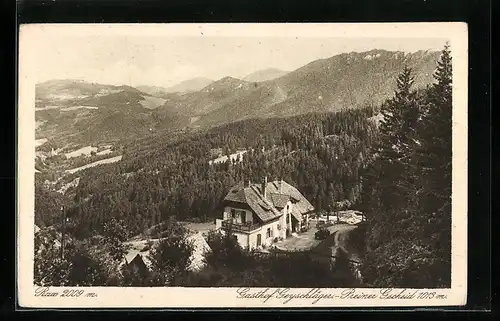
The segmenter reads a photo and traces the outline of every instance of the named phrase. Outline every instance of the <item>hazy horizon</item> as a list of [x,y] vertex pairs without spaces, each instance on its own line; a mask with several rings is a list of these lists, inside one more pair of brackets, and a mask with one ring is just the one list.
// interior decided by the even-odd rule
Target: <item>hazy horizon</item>
[[265,69],[274,68],[286,71],[293,71],[315,60],[328,58],[341,53],[364,52],[376,49],[394,51],[415,52],[421,50],[437,51],[442,49],[447,40],[436,38],[350,38],[310,36],[312,37],[295,36],[292,32],[286,36],[220,36],[203,34],[202,30],[198,35],[178,36],[124,34],[70,34],[63,32],[58,32],[58,28],[45,28],[39,32],[37,44],[36,73],[38,83],[53,80],[71,79],[112,85],[147,86],[169,87],[194,78],[207,78],[215,81],[228,76],[241,79],[254,72]]

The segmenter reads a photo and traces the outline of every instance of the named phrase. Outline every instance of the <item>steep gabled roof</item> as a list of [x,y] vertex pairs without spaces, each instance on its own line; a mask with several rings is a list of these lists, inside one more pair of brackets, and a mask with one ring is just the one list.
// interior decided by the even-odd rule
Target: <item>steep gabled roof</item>
[[268,195],[273,194],[271,193],[276,193],[289,196],[294,204],[293,209],[301,215],[309,212],[314,210],[314,208],[310,202],[293,186],[286,182],[282,180],[280,181],[274,181],[267,184],[267,191]]
[[302,214],[299,209],[295,206],[294,206],[291,213],[292,215],[296,220],[300,222],[302,219]]
[[270,193],[270,195],[269,195],[272,202],[277,209],[283,209],[287,204],[290,199],[290,196],[276,193]]
[[243,184],[239,184],[230,189],[224,200],[248,205],[261,221],[266,222],[276,218],[281,215],[280,209],[284,208],[290,199],[294,204],[292,214],[300,221],[301,215],[315,209],[306,198],[293,186],[281,180],[279,181],[268,182],[266,186],[266,198],[263,196],[261,184],[251,184],[245,187]]
[[250,207],[263,222],[266,222],[274,219],[280,216],[281,214],[273,205],[269,200],[264,198],[261,192],[261,187],[257,184],[252,184],[248,188],[244,188],[247,203]]
[[241,203],[246,203],[246,198],[243,184],[240,184],[233,186],[228,193],[225,198],[226,201],[231,201]]

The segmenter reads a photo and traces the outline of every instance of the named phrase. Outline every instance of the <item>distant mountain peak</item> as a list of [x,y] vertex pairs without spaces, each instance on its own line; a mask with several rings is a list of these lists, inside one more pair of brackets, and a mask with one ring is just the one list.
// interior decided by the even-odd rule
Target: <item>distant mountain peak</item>
[[209,84],[213,82],[211,79],[203,77],[196,77],[191,79],[185,80],[177,84],[170,87],[163,87],[159,86],[147,85],[138,86],[137,88],[142,91],[151,95],[165,96],[169,94],[183,94],[192,92],[196,92],[201,90]]
[[194,92],[199,91],[206,87],[209,84],[213,82],[213,80],[208,78],[202,77],[197,77],[195,78],[189,79],[181,82],[176,85],[170,87],[165,89],[166,94],[167,93],[176,93],[174,92],[183,93]]
[[221,80],[216,81],[216,83],[223,82],[229,82],[240,81],[242,80],[234,77],[228,76],[226,76],[220,79]]
[[209,84],[201,89],[200,91],[211,91],[215,89],[220,87],[224,87],[232,85],[237,85],[244,82],[243,80],[229,76],[226,76]]
[[78,79],[51,79],[35,84],[38,86],[48,86],[56,84],[66,84],[85,83],[91,83],[84,80]]

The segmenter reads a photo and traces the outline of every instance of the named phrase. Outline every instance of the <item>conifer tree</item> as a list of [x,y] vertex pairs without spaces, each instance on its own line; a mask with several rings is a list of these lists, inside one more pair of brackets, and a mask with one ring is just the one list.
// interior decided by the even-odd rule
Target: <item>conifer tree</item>
[[187,239],[187,232],[183,226],[177,223],[174,219],[170,219],[167,223],[166,230],[161,233],[165,236],[153,247],[148,256],[151,262],[151,268],[152,272],[151,279],[152,285],[157,286],[171,285],[176,282],[176,278],[183,277],[187,272],[191,263],[191,256],[194,250],[194,246],[192,242]]
[[452,131],[452,59],[448,43],[444,48],[434,76],[436,82],[429,92],[428,102],[426,110],[423,116],[422,123],[419,132],[420,141],[419,156],[419,165],[422,166],[423,172],[429,183],[429,188],[433,191],[429,191],[428,195],[431,199],[429,210],[436,210],[451,201],[451,189]]
[[[451,54],[447,45],[443,51],[434,76],[436,81],[434,85],[425,89],[419,97],[406,95],[409,82],[406,69],[398,79],[398,87],[395,97],[384,105],[384,115],[388,115],[381,127],[380,159],[370,168],[372,172],[364,186],[364,193],[371,193],[364,198],[364,204],[370,208],[370,212],[378,214],[372,216],[367,236],[367,253],[363,263],[364,275],[371,284],[377,286],[450,287],[451,275],[451,155],[452,77]],[[393,205],[389,208],[370,199],[373,194]],[[394,203],[394,189],[403,197]],[[406,106],[403,110],[396,107]]]
[[430,89],[428,95],[428,103],[419,128],[419,138],[420,144],[417,150],[417,157],[416,162],[421,170],[422,184],[421,208],[422,216],[428,224],[423,227],[428,246],[436,257],[433,263],[433,278],[440,284],[447,285],[450,281],[451,259],[451,210],[452,160],[452,59],[448,43],[443,50],[434,77],[436,82]]
[[398,77],[397,82],[397,88],[393,98],[383,104],[381,112],[383,116],[380,128],[381,136],[381,144],[380,155],[382,159],[389,160],[396,160],[400,158],[402,152],[400,149],[402,142],[404,133],[403,131],[405,126],[404,121],[404,117],[407,112],[406,111],[411,105],[416,95],[410,91],[412,85],[414,81],[411,68],[405,66],[402,72]]

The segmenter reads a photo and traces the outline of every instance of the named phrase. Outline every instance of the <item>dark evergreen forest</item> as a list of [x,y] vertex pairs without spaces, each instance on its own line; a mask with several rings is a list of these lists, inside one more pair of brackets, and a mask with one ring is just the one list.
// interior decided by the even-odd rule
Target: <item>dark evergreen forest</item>
[[[189,136],[185,139],[171,143],[154,140],[142,139],[125,146],[123,159],[120,163],[98,166],[73,175],[81,177],[78,187],[68,193],[69,198],[61,201],[67,205],[68,228],[81,238],[102,232],[102,226],[113,218],[122,222],[132,236],[172,216],[180,220],[212,220],[220,215],[220,204],[227,191],[235,184],[248,179],[259,183],[266,174],[270,180],[281,178],[298,187],[318,210],[326,210],[334,201],[347,200],[354,204],[359,198],[361,189],[359,174],[366,162],[370,148],[378,136],[374,122],[368,119],[372,114],[371,108],[326,114],[309,114],[292,118],[272,119],[255,119],[234,123]],[[49,225],[57,221],[60,216],[59,204],[44,191],[42,184],[37,184],[37,214],[42,225]],[[221,148],[226,155],[241,149],[249,151],[239,160],[218,164],[208,164],[213,157],[211,150]]]

